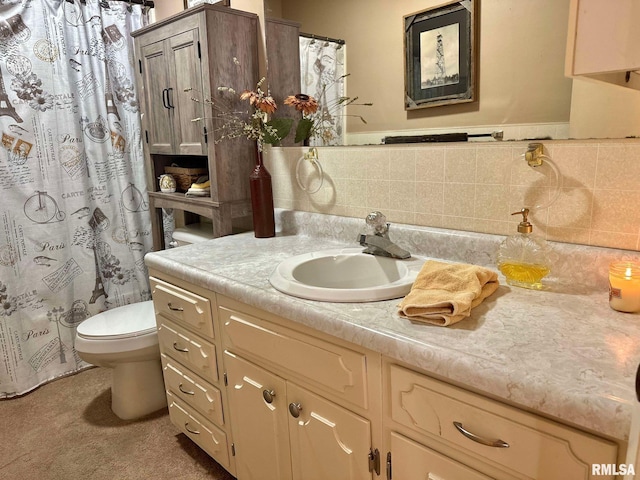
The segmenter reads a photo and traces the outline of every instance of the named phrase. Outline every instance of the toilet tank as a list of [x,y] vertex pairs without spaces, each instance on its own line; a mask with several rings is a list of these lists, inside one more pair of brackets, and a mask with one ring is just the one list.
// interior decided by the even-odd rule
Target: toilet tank
[[175,229],[172,236],[173,240],[171,246],[176,247],[200,242],[214,238],[212,224],[208,223],[195,223],[180,227]]

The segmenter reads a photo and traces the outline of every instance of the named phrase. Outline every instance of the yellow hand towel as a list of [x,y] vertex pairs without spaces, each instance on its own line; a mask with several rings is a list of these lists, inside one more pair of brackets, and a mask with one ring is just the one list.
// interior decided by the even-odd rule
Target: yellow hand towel
[[201,189],[210,188],[210,182],[208,179],[207,181],[200,183],[192,183],[190,189]]
[[446,326],[453,324],[469,316],[472,308],[478,305],[495,291],[499,285],[497,273],[487,268],[466,264],[452,264],[429,260],[424,264],[415,281],[410,292],[399,304],[400,315],[414,322]]

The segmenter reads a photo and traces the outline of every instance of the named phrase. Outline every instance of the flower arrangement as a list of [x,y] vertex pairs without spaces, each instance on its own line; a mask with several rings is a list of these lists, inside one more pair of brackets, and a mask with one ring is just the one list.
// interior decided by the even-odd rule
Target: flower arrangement
[[[360,119],[363,123],[367,123],[365,119],[359,115],[350,114],[348,115],[344,113],[344,109],[348,106],[354,105],[365,106],[372,106],[372,103],[357,103],[359,97],[350,97],[342,96],[325,104],[320,104],[313,96],[301,93],[289,96],[284,101],[285,104],[291,106],[302,113],[302,117],[297,126],[295,139],[295,143],[304,142],[306,145],[311,138],[316,138],[321,144],[328,144],[339,135],[336,125],[336,118],[340,116],[352,116]],[[324,93],[331,84],[323,84],[320,94],[320,98],[325,98]],[[341,81],[350,74],[345,74],[338,78],[333,83]]]
[[[290,133],[294,120],[290,118],[268,118],[277,110],[278,106],[272,96],[262,88],[266,78],[262,78],[256,85],[255,90],[245,90],[239,94],[234,88],[220,85],[217,89],[220,94],[216,100],[207,97],[202,101],[213,109],[213,115],[194,118],[191,122],[198,122],[211,119],[214,125],[214,141],[217,143],[223,140],[243,137],[257,142],[259,150],[262,151],[264,144],[277,145]],[[287,96],[283,103],[302,113],[302,118],[298,121],[294,142],[307,144],[311,138],[317,139],[320,144],[328,144],[339,135],[336,124],[337,117],[356,117],[366,124],[366,120],[360,115],[343,113],[345,108],[352,105],[372,106],[372,103],[357,103],[359,97],[350,97],[342,96],[321,105],[313,96],[302,93]],[[250,109],[246,111],[232,108],[239,100],[248,101]],[[324,84],[320,94],[320,98],[325,98],[324,92],[332,84]],[[338,78],[334,83],[343,80],[349,73]],[[201,102],[199,98],[191,97],[193,102]],[[239,65],[238,59],[234,58],[234,64]],[[185,92],[192,91],[195,89],[189,88]]]
[[[211,106],[214,112],[213,117],[201,117],[192,119],[192,122],[198,122],[210,118],[214,121],[215,143],[227,139],[243,137],[257,142],[258,147],[261,152],[264,144],[276,145],[288,135],[294,119],[284,118],[269,119],[269,115],[276,111],[277,105],[273,97],[261,88],[266,78],[262,78],[257,84],[255,90],[244,90],[239,96],[234,88],[226,86],[221,86],[216,89],[221,93],[220,99],[216,100],[205,98],[204,103]],[[234,98],[223,98],[228,94],[249,102],[250,110],[242,111],[232,108],[232,104],[236,103]],[[192,97],[193,101],[200,102],[200,100]],[[189,92],[194,89],[184,89]],[[237,59],[233,60],[237,63]]]

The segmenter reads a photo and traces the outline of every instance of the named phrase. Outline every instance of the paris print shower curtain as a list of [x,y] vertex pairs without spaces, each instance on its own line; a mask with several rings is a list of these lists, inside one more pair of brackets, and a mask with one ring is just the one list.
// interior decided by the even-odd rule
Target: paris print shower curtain
[[146,8],[124,2],[103,0],[0,0],[0,317],[0,398],[24,393],[47,381],[86,367],[74,350],[75,329],[82,320],[110,308],[151,298],[143,257],[151,247],[150,222],[144,177],[138,99],[135,84],[131,32],[147,24]]
[[316,130],[318,134],[310,139],[310,144],[315,146],[344,145],[344,109],[339,100],[345,96],[345,44],[341,42],[299,36],[299,42],[301,78],[301,91],[316,98],[320,106],[319,116],[322,120],[322,126]]

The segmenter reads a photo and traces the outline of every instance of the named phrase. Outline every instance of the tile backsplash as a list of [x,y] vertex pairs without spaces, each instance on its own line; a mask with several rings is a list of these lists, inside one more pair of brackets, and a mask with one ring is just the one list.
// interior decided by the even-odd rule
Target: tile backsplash
[[300,187],[295,175],[298,159],[308,148],[299,147],[268,149],[265,162],[272,175],[275,207],[351,217],[363,218],[372,210],[381,210],[390,222],[505,235],[515,233],[520,216],[510,216],[524,206],[537,205],[544,207],[532,210],[530,218],[536,232],[550,240],[571,243],[640,250],[640,141],[636,139],[587,141],[543,141],[544,151],[560,171],[561,183],[558,197],[550,206],[545,207],[557,191],[556,177],[548,166],[531,169],[524,158],[529,142],[462,143],[417,145],[391,145],[317,148],[324,173],[322,186],[316,193],[308,193],[317,188],[317,173],[302,163],[298,176],[302,185],[312,187],[305,191]]

